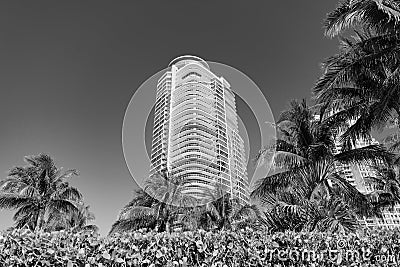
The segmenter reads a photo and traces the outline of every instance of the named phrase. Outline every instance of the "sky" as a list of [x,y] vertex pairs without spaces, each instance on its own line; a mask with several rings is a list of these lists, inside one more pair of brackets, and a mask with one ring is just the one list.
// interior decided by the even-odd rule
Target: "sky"
[[[323,20],[326,14],[337,5],[337,0],[269,1],[194,1],[190,0],[158,1],[41,1],[14,1],[0,2],[0,178],[5,178],[8,170],[14,166],[24,165],[23,156],[48,152],[60,167],[79,170],[80,176],[70,181],[83,193],[86,203],[90,205],[102,234],[106,234],[123,206],[130,200],[136,187],[125,163],[121,141],[122,125],[126,108],[135,91],[146,79],[166,67],[171,60],[180,55],[193,54],[208,60],[227,64],[243,72],[255,82],[262,91],[276,117],[286,108],[291,99],[310,98],[313,85],[321,73],[320,62],[337,52],[337,40],[323,37]],[[0,210],[0,231],[12,225],[12,211]]]

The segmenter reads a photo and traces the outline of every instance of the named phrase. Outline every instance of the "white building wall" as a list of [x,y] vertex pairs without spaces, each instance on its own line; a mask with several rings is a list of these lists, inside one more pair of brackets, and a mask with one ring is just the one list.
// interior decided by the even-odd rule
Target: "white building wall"
[[191,56],[185,56],[173,60],[170,65],[171,69],[158,80],[154,124],[150,175],[163,170],[168,170],[171,174],[183,177],[189,181],[186,192],[196,197],[203,197],[205,187],[212,189],[216,182],[220,182],[231,195],[238,198],[244,203],[249,202],[249,194],[245,155],[244,142],[239,133],[234,92],[230,90],[230,84],[223,78],[215,75],[204,60]]

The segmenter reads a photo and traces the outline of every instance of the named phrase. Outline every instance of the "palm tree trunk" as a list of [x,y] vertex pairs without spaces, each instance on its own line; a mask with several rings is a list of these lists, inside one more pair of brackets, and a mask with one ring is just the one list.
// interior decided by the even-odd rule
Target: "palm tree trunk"
[[162,228],[163,220],[160,219],[164,216],[162,216],[162,212],[163,214],[165,210],[164,204],[165,205],[162,201],[162,204],[161,202],[158,208],[156,223],[156,227],[158,230],[162,230]]
[[222,230],[225,230],[226,228],[226,218],[227,214],[226,213],[226,209],[225,204],[226,194],[223,194],[222,203]]
[[35,228],[35,232],[40,231],[42,228],[44,223],[45,209],[44,207],[39,209],[39,212]]

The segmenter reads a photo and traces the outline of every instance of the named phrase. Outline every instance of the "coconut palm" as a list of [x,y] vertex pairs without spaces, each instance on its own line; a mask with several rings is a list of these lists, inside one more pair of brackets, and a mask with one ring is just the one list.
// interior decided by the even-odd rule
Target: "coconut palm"
[[170,230],[170,226],[175,222],[189,209],[196,205],[196,199],[191,195],[187,193],[187,187],[190,183],[190,181],[181,176],[171,175],[168,171],[154,176],[147,180],[145,187],[145,191],[158,200],[159,202],[157,206],[157,229],[169,232]]
[[129,203],[124,207],[120,214],[119,218],[112,227],[110,233],[146,228],[155,229],[158,231],[170,231],[170,227],[188,210],[195,205],[193,197],[185,193],[187,181],[180,177],[171,175],[166,172],[155,174],[146,181],[145,189],[137,191],[137,196]]
[[227,187],[219,182],[215,182],[210,189],[204,187],[205,197],[205,204],[201,206],[197,209],[190,213],[186,214],[183,220],[188,219],[193,219],[197,221],[197,228],[222,230],[236,228],[245,228],[250,225],[260,227],[264,221],[262,214],[259,210],[257,205],[245,204],[240,202],[238,198],[232,197],[231,193],[227,191]]
[[[376,164],[380,162],[389,162],[393,157],[381,145],[372,145],[341,152],[335,150],[336,131],[330,127],[332,120],[325,121],[317,118],[312,110],[303,99],[302,102],[292,101],[290,109],[282,113],[276,125],[279,137],[273,145],[262,150],[258,158],[271,157],[275,168],[274,173],[258,181],[252,193],[252,197],[259,200],[265,209],[265,215],[271,228],[301,230],[306,226],[315,230],[317,224],[306,224],[318,217],[315,211],[315,206],[330,206],[333,211],[339,210],[335,206],[339,203],[334,201],[330,203],[330,199],[340,199],[359,215],[369,216],[374,210],[368,195],[363,195],[342,176],[337,167],[340,164],[350,164],[361,163]],[[344,226],[339,229],[350,229],[351,226]],[[324,204],[320,201],[329,201]]]
[[90,207],[82,203],[77,203],[77,210],[69,213],[60,212],[51,214],[45,227],[49,231],[66,230],[70,230],[73,232],[87,231],[96,232],[99,230],[97,226],[91,223],[95,218],[94,214],[90,211]]
[[325,21],[325,34],[331,37],[336,36],[348,28],[358,28],[370,30],[379,33],[383,33],[392,32],[393,30],[398,28],[400,20],[400,1],[396,0],[345,0],[340,2],[336,9],[329,13]]
[[213,187],[213,189],[205,190],[203,201],[194,198],[184,192],[187,181],[179,177],[169,176],[166,172],[164,174],[153,176],[146,183],[145,190],[139,189],[136,193],[135,198],[124,207],[120,213],[118,220],[113,224],[110,234],[117,232],[121,232],[140,229],[141,228],[154,229],[158,231],[170,231],[171,226],[180,226],[183,230],[210,229],[227,229],[232,227],[242,228],[251,224],[257,224],[262,215],[255,205],[240,205],[237,200],[232,198],[224,192],[220,186]]
[[340,52],[336,55],[328,58],[324,64],[324,73],[318,81],[314,89],[318,103],[328,110],[335,113],[331,120],[337,123],[331,127],[340,128],[350,120],[355,120],[354,124],[346,129],[346,131],[342,136],[342,141],[347,150],[356,140],[361,138],[365,139],[370,138],[371,129],[383,129],[387,121],[400,117],[400,91],[398,86],[400,79],[400,26],[399,1],[363,0],[354,1],[343,1],[338,8],[329,14],[326,21],[326,35],[335,36],[341,33],[345,28],[352,28],[355,32],[355,36],[351,38],[340,37]]
[[77,211],[76,203],[82,200],[82,194],[74,187],[73,187],[66,181],[78,173],[74,170],[65,171],[56,167],[52,158],[44,153],[36,156],[29,156],[24,158],[28,165],[23,167],[15,167],[10,170],[7,177],[1,181],[0,202],[0,208],[13,209],[17,210],[14,216],[16,227],[20,228],[26,226],[33,230],[42,230],[47,222],[49,217],[56,213],[63,212],[67,214]]
[[[347,0],[341,2],[335,10],[328,14],[325,24],[325,34],[330,37],[337,36],[344,33],[345,29],[350,29],[356,34],[351,38],[340,36],[340,53],[327,59],[324,64],[324,72],[314,88],[318,104],[322,107],[321,118],[334,129],[338,132],[344,132],[339,139],[342,143],[343,151],[350,150],[355,146],[356,141],[362,139],[367,140],[371,138],[371,130],[381,130],[388,125],[387,121],[397,121],[400,115],[400,91],[398,86],[400,79],[399,59],[400,55],[400,23],[400,2],[389,0]],[[395,198],[383,185],[387,182],[381,177],[372,178],[379,189],[369,195],[369,199],[374,202],[372,209],[379,215],[380,208],[394,202]],[[389,165],[374,164],[377,169],[386,169]],[[349,121],[355,122],[348,126]],[[390,159],[387,163],[392,163]],[[395,148],[394,144],[392,152]]]
[[157,224],[157,213],[156,213],[159,202],[146,193],[144,190],[140,189],[136,191],[136,196],[122,209],[116,222],[112,226],[109,235],[118,232],[122,232],[141,229],[142,228],[154,229]]
[[355,213],[353,212],[351,207],[345,203],[340,198],[336,197],[332,197],[330,198],[322,198],[317,201],[314,201],[308,210],[309,214],[308,219],[304,228],[308,230],[314,230],[322,232],[341,232],[339,233],[353,232],[357,229],[358,225],[358,221]]
[[325,63],[325,72],[317,83],[314,89],[317,101],[333,114],[326,114],[332,116],[332,121],[337,123],[331,127],[341,128],[349,121],[354,120],[355,122],[342,136],[342,140],[347,149],[360,138],[368,139],[372,129],[382,130],[387,121],[400,117],[400,90],[398,86],[400,79],[400,60],[400,34],[381,40],[368,34],[359,34],[355,41],[348,40],[342,41],[342,52],[330,58]]

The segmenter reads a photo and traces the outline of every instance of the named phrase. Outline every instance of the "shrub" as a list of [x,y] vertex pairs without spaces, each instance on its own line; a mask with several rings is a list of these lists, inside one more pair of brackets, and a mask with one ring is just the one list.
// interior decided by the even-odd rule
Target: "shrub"
[[325,266],[388,266],[390,262],[395,267],[398,259],[394,257],[399,253],[400,243],[398,230],[391,231],[382,229],[365,231],[346,235],[323,233],[290,232],[278,233],[270,235],[262,231],[254,231],[249,229],[235,232],[231,231],[208,232],[204,231],[180,232],[170,234],[164,233],[147,232],[143,230],[121,234],[116,234],[103,238],[90,232],[72,233],[63,231],[51,233],[35,233],[25,230],[16,230],[0,235],[0,266],[150,266]]

